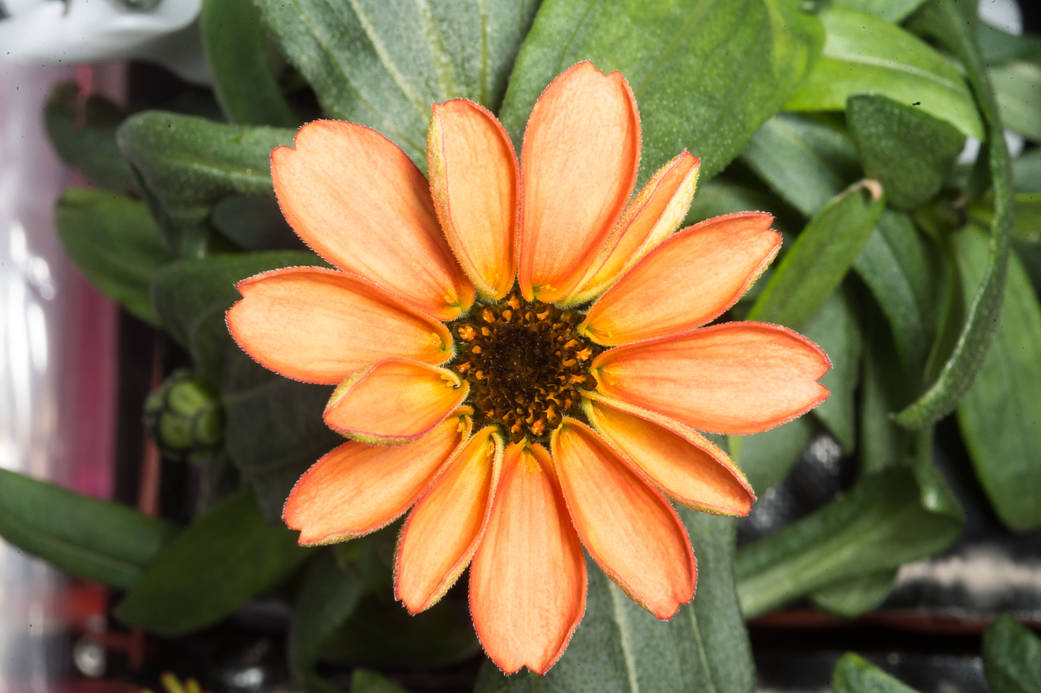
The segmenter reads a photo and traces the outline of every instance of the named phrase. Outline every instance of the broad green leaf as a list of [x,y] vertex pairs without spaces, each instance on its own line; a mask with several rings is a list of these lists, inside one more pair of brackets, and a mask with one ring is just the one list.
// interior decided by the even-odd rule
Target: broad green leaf
[[326,387],[298,383],[270,372],[256,364],[229,338],[224,319],[225,312],[239,296],[234,283],[248,276],[279,267],[323,264],[315,255],[302,252],[269,252],[214,256],[197,260],[182,260],[163,269],[157,276],[152,290],[155,303],[166,329],[192,353],[198,371],[219,389],[225,416],[225,444],[229,457],[253,487],[265,518],[276,523],[289,490],[304,470],[342,440],[325,426],[321,416],[331,391]]
[[[957,419],[978,476],[995,511],[1005,524],[1019,532],[1041,526],[1041,506],[1035,501],[1041,493],[1041,467],[1038,463],[1038,452],[1041,448],[1041,355],[1041,305],[1026,273],[1014,254],[1010,265],[1003,310],[997,332],[974,384],[958,405]],[[985,269],[988,253],[986,235],[971,226],[954,236],[954,246],[966,287],[977,286]]]
[[239,491],[202,515],[165,545],[156,558],[133,584],[116,612],[120,619],[166,637],[180,636],[213,624],[230,614],[249,599],[272,588],[289,576],[311,552],[296,545],[295,534],[283,527],[267,525],[248,491]]
[[989,69],[989,78],[994,88],[1002,123],[1007,128],[1037,142],[1041,142],[1041,50],[1028,58],[1020,59]]
[[282,94],[270,53],[265,30],[253,0],[204,0],[200,16],[201,35],[217,99],[228,119],[234,123],[291,127],[298,124],[298,118]]
[[913,209],[936,195],[950,171],[965,142],[965,136],[950,124],[912,106],[881,96],[864,94],[851,96],[847,102],[846,113],[849,130],[860,154],[866,174],[882,183],[889,204],[898,209],[907,210]]
[[1015,191],[1026,193],[1041,193],[1041,148],[1035,148],[1016,158],[1012,163]]
[[225,447],[231,459],[253,488],[263,514],[269,522],[278,523],[286,499],[295,482],[320,457],[345,441],[324,424],[322,415],[332,391],[330,387],[299,383],[268,371],[252,361],[234,345],[228,345],[219,387],[225,416]]
[[[936,315],[939,298],[936,294],[944,285],[935,278],[941,274],[936,255],[926,240],[916,229],[907,215],[889,210],[882,213],[875,227],[854,261],[854,269],[867,285],[889,322],[900,361],[907,373],[920,373],[928,353],[931,339],[936,328]],[[903,405],[906,401],[893,404]]]
[[670,621],[659,621],[631,600],[590,562],[586,614],[560,661],[543,678],[526,672],[509,677],[502,676],[490,661],[484,664],[474,689],[479,693],[598,691],[604,693],[648,691],[722,691],[737,693],[754,690],[754,673],[747,636],[734,599],[731,560],[736,527],[732,519],[696,513],[683,508],[679,511],[689,531],[698,561],[698,589],[692,604],[683,606]]
[[889,22],[898,23],[912,13],[922,4],[925,0],[835,0],[834,4],[837,6],[869,13],[876,15]]
[[576,62],[590,58],[601,71],[619,70],[631,84],[640,110],[643,135],[641,180],[685,148],[702,159],[701,180],[715,175],[740,152],[758,127],[783,105],[814,60],[822,40],[818,20],[795,9],[793,0],[683,0],[667,3],[649,3],[642,0],[622,0],[610,3],[545,0],[517,58],[501,113],[502,121],[518,145],[529,114],[538,96],[556,75]]
[[845,132],[829,124],[798,114],[780,113],[767,120],[757,131],[741,154],[741,159],[778,195],[788,202],[807,218],[815,214],[833,197],[861,176],[860,166],[852,143]]
[[340,570],[334,551],[327,550],[320,553],[308,566],[296,598],[289,630],[288,652],[291,672],[295,680],[310,691],[336,691],[333,687],[320,678],[315,669],[323,643],[352,613],[363,594],[364,582],[358,577]]
[[983,137],[984,129],[970,93],[957,69],[942,55],[911,33],[874,15],[833,5],[819,14],[825,30],[826,38],[821,56],[797,91],[785,105],[786,110],[843,110],[849,97],[859,93],[879,94],[908,105],[916,105],[923,111],[951,123],[968,136]]
[[287,56],[310,83],[327,115],[373,127],[396,143],[425,171],[426,163],[426,135],[432,103],[464,96],[496,111],[503,95],[509,71],[538,4],[536,0],[467,0],[449,3],[434,3],[418,0],[256,0],[265,21]]
[[748,478],[750,483],[757,493],[761,494],[785,477],[791,468],[799,459],[811,442],[818,428],[812,417],[802,416],[764,433],[740,436],[734,435],[728,436],[729,448],[732,457]]
[[992,25],[981,19],[976,24],[976,37],[983,60],[988,65],[999,65],[1041,51],[1041,38],[1035,34],[1018,35],[1009,33]]
[[802,329],[804,335],[820,346],[831,359],[832,367],[819,382],[830,391],[829,398],[813,411],[813,415],[820,419],[835,436],[846,453],[850,454],[854,451],[855,439],[855,410],[854,393],[859,377],[859,364],[861,352],[861,335],[856,321],[849,292],[840,290],[831,294],[814,316],[807,321]]
[[[378,591],[367,595],[360,601],[352,615],[340,626],[325,644],[321,655],[321,659],[377,668],[402,669],[445,666],[473,658],[480,649],[465,601],[455,600],[450,593],[430,609],[414,616],[409,614],[402,604],[392,598],[392,588],[384,582]],[[383,567],[382,574],[389,577],[389,568]]]
[[746,618],[752,618],[823,587],[868,573],[876,573],[941,551],[956,539],[965,520],[962,509],[944,481],[929,464],[918,464],[884,470],[863,479],[850,491],[824,507],[769,536],[740,548],[735,561],[737,589],[742,611]]
[[812,593],[810,599],[814,605],[833,614],[846,618],[856,618],[877,608],[888,596],[892,590],[898,569],[892,568],[880,572],[854,577],[846,581],[829,585]]
[[786,253],[749,314],[748,319],[785,325],[797,329],[816,313],[842,280],[869,236],[884,207],[877,185],[871,180],[852,187],[828,203],[809,223]]
[[1012,196],[1010,160],[993,92],[990,86],[977,48],[973,40],[971,26],[952,0],[932,0],[918,15],[940,41],[951,48],[961,59],[986,124],[986,140],[982,151],[986,153],[995,199],[995,216],[990,228],[989,256],[982,279],[968,307],[964,325],[952,351],[933,382],[920,397],[896,416],[898,422],[911,428],[923,428],[953,411],[961,397],[968,391],[983,362],[983,358],[997,329],[998,319],[1004,295],[1010,248]]
[[214,228],[226,238],[242,249],[249,251],[278,250],[284,249],[305,250],[305,246],[300,239],[291,229],[282,214],[277,202],[273,198],[264,196],[240,196],[236,195],[223,198],[214,206],[210,219]]
[[833,673],[832,686],[834,693],[915,693],[915,689],[909,687],[887,673],[853,653],[846,653],[837,663]]
[[[765,190],[760,187],[753,187],[740,181],[732,180],[725,174],[700,183],[685,223],[692,224],[713,217],[741,211],[770,209],[775,215],[781,216],[787,208]],[[778,227],[777,220],[775,220],[774,228]]]
[[224,312],[241,297],[235,287],[237,281],[262,272],[287,266],[323,266],[322,261],[310,252],[269,252],[217,255],[202,259],[185,259],[166,265],[155,276],[152,287],[152,298],[164,328],[176,340],[193,356],[197,370],[214,385],[220,382],[227,345],[231,343],[224,319]]
[[122,193],[130,192],[135,189],[133,174],[120,153],[116,140],[116,128],[126,115],[115,103],[97,95],[81,96],[79,87],[71,82],[57,85],[50,95],[44,111],[44,122],[48,137],[61,159],[80,172],[94,184]]
[[131,164],[143,187],[145,198],[172,248],[181,256],[203,255],[209,232],[208,218],[215,204],[229,194],[272,195],[269,160],[272,148],[292,143],[294,130],[222,124],[195,117],[150,110],[129,117],[118,130],[119,146]]
[[74,493],[54,484],[33,479],[5,469],[0,469],[0,536],[9,543],[32,555],[49,562],[65,572],[119,589],[126,589],[138,579],[142,572],[177,529],[165,521],[145,515],[131,508]]
[[1001,614],[985,631],[983,637],[983,665],[987,681],[994,693],[1029,693],[1033,691],[1041,690],[1041,641],[1034,633],[1020,625],[1009,614]]
[[152,278],[158,269],[174,259],[166,245],[145,205],[122,196],[95,189],[68,188],[58,201],[55,210],[55,224],[65,250],[92,284],[137,317],[152,324],[158,324],[159,318],[151,302],[150,289]]
[[363,669],[356,669],[352,675],[351,685],[350,689],[351,693],[408,693],[408,691],[391,680],[371,671]]
[[[1041,193],[1035,192],[1024,193],[1016,192],[1013,197],[1013,221],[1012,234],[1017,240],[1029,243],[1041,243]],[[970,219],[983,225],[989,225],[994,219],[993,196],[988,194],[972,205],[968,210]]]

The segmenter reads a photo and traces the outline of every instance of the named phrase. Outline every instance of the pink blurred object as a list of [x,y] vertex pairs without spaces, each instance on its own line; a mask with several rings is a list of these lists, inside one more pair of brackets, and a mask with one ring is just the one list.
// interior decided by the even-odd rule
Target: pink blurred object
[[[0,393],[0,467],[48,480],[85,494],[106,498],[112,494],[116,421],[117,313],[114,304],[91,287],[66,257],[54,228],[53,207],[62,190],[76,180],[54,155],[43,129],[42,108],[54,84],[77,79],[82,87],[119,97],[123,91],[124,67],[115,63],[85,72],[63,67],[26,67],[0,62],[0,211]],[[54,570],[0,542],[0,690],[56,691],[57,669],[69,670],[71,652],[55,635],[66,631],[71,619],[93,620],[66,612],[68,580]]]

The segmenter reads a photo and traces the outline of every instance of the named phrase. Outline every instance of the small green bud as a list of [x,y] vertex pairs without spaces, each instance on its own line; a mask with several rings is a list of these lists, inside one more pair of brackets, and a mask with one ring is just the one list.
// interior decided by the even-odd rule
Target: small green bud
[[147,397],[144,406],[144,422],[150,434],[166,457],[178,459],[201,460],[221,444],[224,425],[223,412],[218,396],[203,382],[187,370],[179,370],[174,373]]

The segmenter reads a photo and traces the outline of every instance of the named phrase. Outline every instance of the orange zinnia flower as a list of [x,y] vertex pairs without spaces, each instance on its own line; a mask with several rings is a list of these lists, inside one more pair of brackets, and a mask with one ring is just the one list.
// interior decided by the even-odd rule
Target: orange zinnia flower
[[684,527],[666,498],[710,513],[745,515],[755,494],[730,458],[695,430],[743,434],[772,428],[815,407],[829,394],[817,381],[831,365],[819,347],[784,327],[745,321],[704,327],[732,306],[773,258],[782,242],[767,213],[739,213],[711,219],[675,233],[693,196],[700,161],[685,151],[660,169],[630,202],[640,159],[640,123],[632,91],[620,73],[603,74],[584,61],[556,77],[538,100],[528,122],[519,164],[504,128],[488,110],[462,98],[434,106],[428,138],[429,182],[399,148],[371,129],[345,122],[319,121],[302,126],[292,148],[280,147],[271,154],[274,189],[288,222],[305,243],[340,270],[296,266],[251,277],[237,285],[243,297],[227,314],[230,332],[245,351],[268,369],[303,382],[338,384],[323,415],[328,426],[352,439],[323,456],[302,476],[285,503],[284,520],[306,546],[346,540],[382,528],[413,507],[398,540],[394,593],[413,614],[433,605],[470,565],[470,603],[475,629],[487,654],[507,673],[525,667],[542,674],[560,657],[585,610],[586,569],[581,546],[625,592],[661,619],[668,618],[695,594],[696,562]]

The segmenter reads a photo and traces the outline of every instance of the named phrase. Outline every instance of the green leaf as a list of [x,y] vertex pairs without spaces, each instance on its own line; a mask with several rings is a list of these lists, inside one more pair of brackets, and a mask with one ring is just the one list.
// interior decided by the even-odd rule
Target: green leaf
[[864,478],[849,492],[826,506],[771,535],[741,548],[735,562],[737,588],[743,615],[751,618],[826,586],[868,573],[880,572],[941,551],[957,538],[964,523],[964,515],[956,499],[936,471],[926,463],[887,469]]
[[242,353],[236,345],[228,345],[219,387],[225,415],[225,445],[230,458],[253,488],[264,516],[270,522],[279,522],[285,501],[295,482],[320,457],[345,441],[325,425],[322,415],[332,391],[329,387],[299,383],[263,369]]
[[133,174],[120,152],[116,140],[116,128],[126,115],[116,104],[100,96],[94,95],[82,97],[78,86],[72,82],[57,85],[49,96],[44,112],[44,122],[48,137],[61,159],[80,172],[94,184],[122,193],[132,192],[135,188]]
[[137,113],[125,121],[117,133],[120,148],[133,167],[144,189],[145,198],[172,248],[181,256],[197,256],[203,254],[209,233],[208,218],[215,204],[229,194],[273,195],[268,162],[273,148],[293,142],[294,130],[222,124],[195,117],[157,111]]
[[669,3],[649,3],[639,0],[606,3],[545,0],[517,58],[501,114],[502,121],[518,143],[535,100],[558,73],[575,63],[590,58],[601,71],[619,70],[628,80],[639,104],[643,134],[641,180],[685,148],[701,158],[702,181],[717,173],[742,150],[756,129],[786,101],[815,58],[822,38],[817,19],[796,10],[792,0],[686,0]]
[[320,679],[315,669],[321,649],[324,643],[355,609],[364,591],[364,582],[356,576],[342,571],[337,562],[336,554],[332,550],[321,551],[309,565],[297,595],[289,630],[288,652],[291,671],[295,680],[310,691],[336,691],[332,686]]
[[846,618],[856,618],[877,608],[888,596],[892,589],[898,570],[894,568],[879,572],[855,577],[845,581],[826,586],[812,593],[810,599],[814,605],[833,614]]
[[356,669],[352,675],[351,685],[350,689],[351,693],[408,693],[407,689],[400,686],[391,680],[371,671],[363,669]]
[[915,693],[915,690],[907,686],[882,670],[853,653],[848,653],[839,659],[833,673],[832,686],[834,693]]
[[1034,34],[1019,35],[1009,33],[992,25],[981,19],[976,24],[976,37],[983,60],[988,65],[999,65],[1041,51],[1041,37]]
[[998,316],[1004,296],[1010,246],[1012,195],[1010,161],[996,104],[978,50],[973,41],[971,26],[951,0],[933,0],[917,15],[942,43],[951,47],[962,61],[986,125],[986,140],[983,150],[987,156],[995,199],[995,216],[990,229],[989,256],[982,280],[968,308],[966,320],[954,347],[935,380],[921,396],[897,415],[897,421],[910,428],[923,428],[953,411],[961,397],[968,391],[983,362],[983,358],[997,329]]
[[[1013,198],[1013,222],[1012,233],[1018,241],[1033,244],[1041,243],[1041,193],[1032,192],[1030,193],[1016,193]],[[984,225],[989,225],[994,219],[993,200],[992,195],[987,195],[969,208],[969,215],[972,220]]]
[[426,167],[426,135],[432,103],[464,96],[496,111],[504,92],[509,71],[536,8],[537,0],[467,0],[449,3],[433,3],[408,0],[257,0],[262,16],[285,53],[313,87],[327,115],[372,127],[397,143],[423,171]]
[[268,252],[216,255],[202,259],[185,259],[166,265],[154,277],[152,292],[153,301],[165,330],[191,354],[199,372],[214,385],[220,383],[228,345],[232,343],[225,324],[224,313],[240,296],[235,286],[238,281],[261,272],[288,266],[320,266],[325,264],[310,252]]
[[734,435],[728,436],[729,448],[732,457],[748,478],[750,483],[757,493],[761,494],[785,477],[790,469],[799,459],[811,442],[818,429],[812,417],[800,417],[771,430],[762,433],[740,436]]
[[297,546],[294,533],[281,526],[273,527],[264,522],[250,494],[240,491],[209,510],[170,541],[132,586],[116,613],[123,620],[165,637],[180,636],[213,624],[227,616],[252,597],[272,588],[288,577],[309,554],[309,550]]
[[690,534],[698,557],[698,590],[692,604],[684,605],[670,621],[659,621],[627,597],[594,564],[590,564],[586,614],[562,658],[543,678],[526,673],[504,678],[489,661],[483,666],[474,689],[479,693],[599,691],[603,693],[649,691],[753,691],[755,682],[747,636],[734,599],[731,560],[735,535],[735,520],[696,513],[683,508],[679,510]]
[[291,127],[300,121],[282,94],[271,58],[265,30],[252,0],[204,0],[200,16],[201,33],[217,99],[228,119],[234,123]]
[[225,447],[232,461],[252,485],[265,518],[276,523],[289,490],[302,473],[322,455],[343,440],[324,425],[321,414],[331,392],[328,387],[309,385],[286,379],[255,364],[231,339],[225,324],[224,313],[239,296],[234,284],[245,277],[280,267],[323,264],[315,255],[302,252],[268,252],[210,256],[204,259],[179,261],[164,268],[155,278],[153,297],[165,328],[192,353],[198,371],[219,389],[225,416]]
[[777,214],[778,200],[760,187],[753,187],[744,183],[730,179],[725,174],[700,183],[685,223],[692,224],[715,216],[754,209],[771,209]]
[[145,322],[157,325],[159,318],[151,302],[150,287],[153,275],[164,265],[173,259],[145,205],[118,195],[95,189],[68,188],[58,201],[55,210],[55,224],[65,250],[93,285]]
[[[1041,494],[1041,465],[1036,464],[1041,446],[1041,354],[1041,305],[1026,273],[1014,254],[1009,269],[1003,309],[997,332],[974,384],[958,405],[957,418],[977,475],[995,511],[1005,524],[1017,531],[1025,531],[1041,525],[1041,508],[1035,499]],[[987,238],[981,231],[970,227],[952,238],[966,287],[977,286],[985,269],[988,255]]]
[[781,324],[797,329],[816,313],[842,280],[869,236],[884,207],[877,185],[870,180],[852,187],[826,205],[809,223],[783,258],[749,314],[748,319]]
[[989,69],[989,78],[994,88],[1002,123],[1009,129],[1037,142],[1041,142],[1041,50],[1028,58],[1020,59]]
[[962,77],[944,56],[907,31],[874,15],[832,5],[819,14],[826,36],[821,57],[785,106],[786,110],[843,110],[849,97],[858,93],[880,94],[907,105],[916,104],[923,111],[951,123],[967,136],[982,137],[984,130],[971,95]]
[[430,609],[414,616],[409,614],[401,604],[390,598],[391,590],[385,583],[378,593],[368,595],[360,601],[354,613],[338,628],[323,648],[322,659],[378,668],[408,669],[444,666],[472,658],[479,650],[467,606],[448,595]]
[[[901,363],[908,374],[920,373],[928,353],[930,341],[936,328],[936,314],[939,301],[936,293],[943,283],[934,280],[941,273],[936,256],[923,236],[919,234],[907,215],[886,209],[854,261],[854,269],[867,285],[888,320]],[[903,405],[906,401],[893,404]]]
[[222,199],[214,206],[210,219],[211,223],[218,232],[241,248],[248,251],[279,250],[283,249],[306,250],[305,246],[300,239],[291,229],[283,216],[276,200],[270,197],[233,195]]
[[889,22],[898,23],[908,16],[922,4],[925,0],[835,0],[834,5],[873,14]]
[[849,131],[860,153],[866,174],[882,182],[889,204],[898,209],[910,210],[932,198],[940,189],[965,141],[965,136],[950,124],[912,106],[897,102],[886,97],[865,94],[852,96],[848,99],[846,109]]
[[757,131],[741,154],[741,159],[777,194],[808,218],[813,216],[833,197],[860,177],[860,167],[854,146],[845,132],[829,124],[798,114],[780,113],[767,120]]
[[1034,193],[1041,193],[1041,148],[1034,148],[1016,158],[1012,163],[1012,168],[1014,175],[1015,192]]
[[49,562],[63,571],[119,589],[126,589],[137,580],[145,566],[152,561],[176,530],[173,526],[162,520],[144,515],[131,508],[77,494],[50,483],[40,481],[0,468],[0,536],[23,551]]
[[989,625],[983,636],[983,659],[984,671],[987,681],[994,693],[1029,693],[1033,691],[1041,690],[1041,641],[1034,633],[1020,625],[1009,614],[1002,614]]
[[849,292],[839,290],[831,294],[817,312],[803,327],[803,333],[825,351],[832,361],[832,367],[819,382],[831,392],[829,398],[812,412],[835,436],[847,454],[854,452],[855,438],[855,408],[854,393],[859,377],[859,364],[861,352],[861,334],[856,322]]

